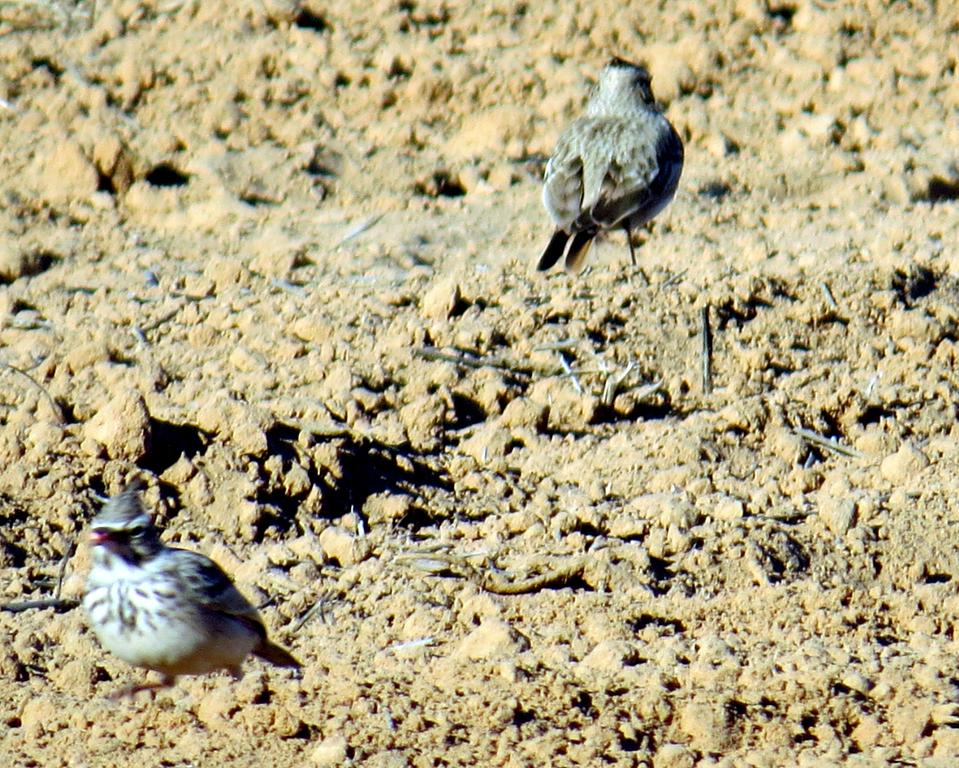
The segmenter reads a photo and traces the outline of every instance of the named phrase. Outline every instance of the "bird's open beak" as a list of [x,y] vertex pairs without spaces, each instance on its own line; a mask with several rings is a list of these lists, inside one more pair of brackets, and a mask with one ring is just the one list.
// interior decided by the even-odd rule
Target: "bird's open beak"
[[89,538],[90,544],[95,546],[106,543],[110,540],[110,534],[106,531],[98,530],[94,530],[90,532]]

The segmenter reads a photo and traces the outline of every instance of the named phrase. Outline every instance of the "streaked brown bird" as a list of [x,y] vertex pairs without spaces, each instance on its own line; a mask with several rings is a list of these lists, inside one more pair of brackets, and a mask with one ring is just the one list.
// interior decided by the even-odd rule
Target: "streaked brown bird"
[[584,114],[572,122],[562,134],[545,171],[543,201],[557,228],[538,263],[538,270],[547,270],[564,256],[567,271],[580,272],[593,239],[600,233],[620,228],[625,231],[633,265],[635,254],[631,239],[632,231],[651,220],[668,205],[674,196],[683,167],[684,151],[680,137],[654,101],[649,72],[642,66],[616,58],[605,66],[589,99]]
[[241,664],[250,653],[278,666],[299,668],[301,663],[282,647],[271,642],[259,614],[216,563],[199,553],[167,546],[160,541],[159,532],[141,502],[142,480],[135,480],[109,500],[91,523],[90,541],[93,551],[93,566],[87,580],[83,604],[95,636],[108,651],[135,666],[161,673],[161,683],[136,686],[122,694],[171,686],[179,675],[203,674],[225,669],[238,679],[242,674]]

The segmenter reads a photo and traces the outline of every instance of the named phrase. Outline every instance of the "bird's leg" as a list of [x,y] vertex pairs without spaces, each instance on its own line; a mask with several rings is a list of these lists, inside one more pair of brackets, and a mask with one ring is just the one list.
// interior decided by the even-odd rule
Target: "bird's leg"
[[634,248],[632,241],[631,231],[629,227],[624,227],[630,254],[632,266],[635,267],[637,263],[636,260]]
[[175,682],[175,677],[164,675],[162,679],[158,682],[141,684],[128,687],[115,692],[109,695],[109,699],[114,701],[135,696],[138,693],[145,691],[155,692],[162,689],[173,686]]
[[[637,262],[635,254],[635,251],[632,240],[632,232],[628,227],[624,227],[624,229],[630,253],[631,261],[633,268],[637,267]],[[645,285],[649,286],[650,282],[649,277],[641,267],[637,269],[637,270]]]

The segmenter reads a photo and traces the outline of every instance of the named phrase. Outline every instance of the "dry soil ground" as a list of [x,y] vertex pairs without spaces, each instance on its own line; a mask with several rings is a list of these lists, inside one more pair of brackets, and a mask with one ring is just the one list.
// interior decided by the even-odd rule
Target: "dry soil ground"
[[[65,560],[104,494],[140,472],[169,541],[211,554],[259,604],[273,633],[306,662],[302,678],[251,661],[241,683],[222,676],[189,679],[156,697],[110,702],[108,694],[144,677],[98,648],[80,610],[0,611],[0,763],[19,766],[420,766],[956,764],[959,759],[958,359],[959,331],[959,28],[955,3],[846,0],[595,2],[197,0],[0,2],[0,599],[6,604],[52,596],[78,597],[90,557],[84,546]],[[594,248],[589,272],[576,278],[531,269],[551,231],[538,199],[544,158],[612,54],[649,61],[656,92],[686,142],[687,165],[676,200],[646,234],[634,269],[619,233]],[[702,386],[699,323],[708,306],[714,335],[713,391]]]

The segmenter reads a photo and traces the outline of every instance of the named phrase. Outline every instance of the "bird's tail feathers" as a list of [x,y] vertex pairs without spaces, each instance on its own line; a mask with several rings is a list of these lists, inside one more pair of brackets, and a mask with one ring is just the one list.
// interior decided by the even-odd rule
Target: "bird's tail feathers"
[[573,239],[566,256],[565,264],[565,268],[568,272],[576,274],[582,270],[585,260],[596,233],[596,231],[584,230],[576,233]]
[[537,271],[543,271],[547,270],[557,263],[564,253],[570,235],[562,229],[557,229],[543,253],[537,265]]
[[264,639],[260,645],[253,651],[254,655],[279,667],[300,668],[302,665],[295,657],[283,648],[266,639]]

